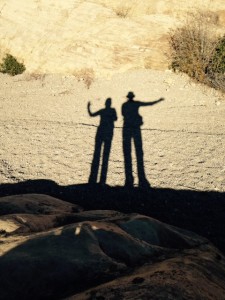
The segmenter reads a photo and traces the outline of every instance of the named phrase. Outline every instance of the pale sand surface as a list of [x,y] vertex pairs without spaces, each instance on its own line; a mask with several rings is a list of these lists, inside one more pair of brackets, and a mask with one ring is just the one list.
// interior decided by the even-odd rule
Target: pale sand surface
[[[225,191],[225,99],[218,93],[212,90],[190,82],[186,77],[169,72],[144,70],[120,74],[109,80],[96,79],[88,90],[82,82],[77,82],[75,77],[48,75],[44,79],[30,80],[28,75],[23,75],[12,77],[0,74],[0,133],[1,137],[0,158],[0,183],[14,183],[30,179],[46,179],[53,180],[59,184],[64,185],[87,183],[94,149],[96,127],[99,122],[98,117],[90,118],[87,112],[87,101],[91,100],[93,112],[104,107],[105,98],[112,97],[112,106],[116,108],[118,116],[115,129],[109,164],[107,184],[114,186],[124,184],[124,171],[122,147],[122,126],[121,105],[125,101],[128,91],[134,91],[137,100],[149,101],[164,97],[165,101],[154,106],[141,108],[140,112],[143,117],[144,123],[142,130],[146,174],[152,187],[166,187],[176,189],[188,189]],[[134,165],[134,173],[137,184],[136,171],[136,165]]]

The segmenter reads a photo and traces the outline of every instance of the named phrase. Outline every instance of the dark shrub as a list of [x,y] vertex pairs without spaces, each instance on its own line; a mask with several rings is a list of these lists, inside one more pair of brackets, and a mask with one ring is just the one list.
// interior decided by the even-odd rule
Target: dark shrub
[[3,62],[0,65],[0,72],[9,74],[13,76],[23,73],[25,70],[26,69],[23,63],[19,63],[16,58],[9,54],[5,54],[7,55],[3,58]]

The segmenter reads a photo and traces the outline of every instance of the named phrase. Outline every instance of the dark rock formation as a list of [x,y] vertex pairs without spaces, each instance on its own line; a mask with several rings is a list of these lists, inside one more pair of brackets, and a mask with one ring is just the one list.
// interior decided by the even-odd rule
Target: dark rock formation
[[74,299],[225,299],[225,259],[207,240],[193,233],[163,223],[149,217],[137,214],[124,214],[114,211],[79,211],[80,207],[48,196],[27,194],[18,196],[4,197],[0,199],[0,208],[4,207],[4,214],[0,219],[1,236],[0,241],[0,299],[62,299],[69,296]]

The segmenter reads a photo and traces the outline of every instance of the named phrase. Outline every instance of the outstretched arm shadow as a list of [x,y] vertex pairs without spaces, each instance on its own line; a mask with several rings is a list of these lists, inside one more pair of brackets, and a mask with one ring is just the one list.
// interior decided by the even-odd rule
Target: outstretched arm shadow
[[132,187],[134,182],[132,166],[132,162],[131,151],[132,140],[133,140],[135,148],[137,163],[137,168],[139,184],[139,187],[145,188],[149,188],[150,186],[145,174],[144,164],[142,139],[141,130],[140,126],[144,124],[141,116],[138,111],[139,107],[144,106],[151,106],[156,104],[164,100],[164,98],[161,98],[155,101],[148,102],[136,101],[133,99],[135,96],[133,92],[129,92],[127,96],[128,101],[122,105],[122,114],[124,118],[123,135],[123,150],[124,156],[125,178],[125,186]]

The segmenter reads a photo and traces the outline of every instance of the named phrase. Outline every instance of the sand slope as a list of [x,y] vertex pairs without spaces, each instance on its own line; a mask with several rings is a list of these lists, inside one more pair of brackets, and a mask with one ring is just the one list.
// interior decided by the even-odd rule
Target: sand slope
[[[152,187],[167,187],[177,189],[187,188],[191,189],[225,191],[225,164],[224,151],[225,147],[224,134],[225,103],[223,98],[213,90],[191,83],[187,77],[160,71],[137,71],[115,76],[110,80],[95,80],[88,90],[83,82],[77,82],[75,77],[55,76],[49,76],[36,80],[23,75],[12,78],[6,75],[0,75],[0,113],[1,139],[0,162],[1,166],[0,183],[11,183],[31,179],[48,179],[64,185],[72,184],[87,183],[94,149],[96,129],[100,118],[90,118],[87,112],[87,103],[89,99],[92,103],[92,111],[104,108],[105,98],[112,97],[112,104],[117,110],[118,120],[115,124],[114,135],[110,157],[107,183],[111,185],[124,185],[124,167],[122,147],[122,126],[121,105],[126,99],[127,91],[133,90],[138,100],[149,101],[164,97],[165,101],[153,106],[139,109],[143,119],[142,132],[146,173]],[[134,162],[135,183],[137,183],[136,167]]]
[[181,24],[184,20],[187,11],[206,10],[210,15],[215,14],[214,20],[218,20],[218,26],[224,34],[225,14],[225,5],[223,0],[205,1],[201,0],[193,1],[187,1],[147,0],[139,2],[135,0],[121,1],[115,0],[111,1],[99,0],[86,1],[80,0],[69,0],[62,2],[57,2],[53,0],[30,0],[29,4],[24,0],[19,1],[13,0],[4,1],[0,0],[0,58],[6,51],[12,54],[24,63],[29,72],[40,73],[56,73],[73,74],[90,69],[95,72],[96,76],[102,76],[106,77],[119,72],[141,68],[163,69],[168,68],[168,59],[167,55],[169,50],[167,37],[169,30]]

